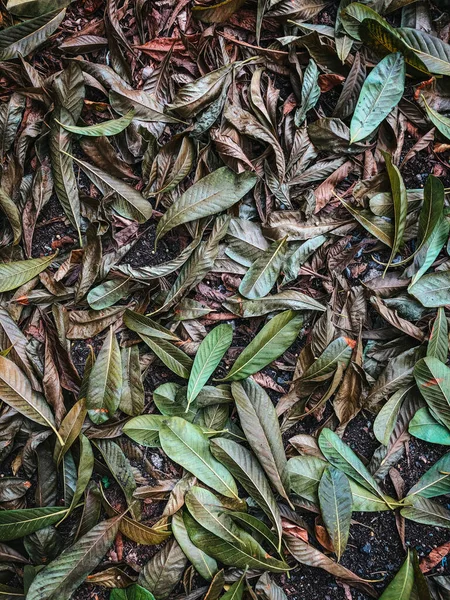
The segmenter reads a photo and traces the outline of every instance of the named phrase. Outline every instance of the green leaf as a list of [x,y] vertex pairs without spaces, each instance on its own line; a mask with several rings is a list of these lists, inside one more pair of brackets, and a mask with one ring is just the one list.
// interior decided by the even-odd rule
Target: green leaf
[[270,320],[243,351],[233,365],[229,373],[223,380],[225,381],[230,380],[234,381],[244,379],[262,369],[285,352],[285,350],[295,341],[303,323],[303,318],[292,310],[288,310],[277,315]]
[[155,600],[153,594],[144,588],[136,584],[135,584],[125,589],[112,589],[109,600]]
[[78,165],[100,191],[105,195],[113,195],[112,206],[117,213],[126,218],[133,219],[141,223],[145,222],[152,216],[152,207],[150,203],[144,199],[141,193],[127,183],[103,170],[75,157],[72,157],[73,161]]
[[193,362],[191,358],[180,349],[170,342],[165,339],[159,338],[152,338],[146,335],[139,333],[140,337],[161,361],[173,372],[180,377],[187,379],[189,378]]
[[267,295],[273,287],[279,275],[286,256],[287,248],[286,238],[273,242],[269,248],[261,254],[251,266],[243,278],[239,287],[239,292],[245,297],[249,299],[254,299],[261,298]]
[[234,382],[231,387],[232,394],[235,400],[241,426],[250,445],[272,484],[280,495],[288,499],[287,480],[284,474],[286,463],[286,459],[278,420],[275,409],[270,398],[261,386],[251,379],[240,382]]
[[280,555],[281,551],[281,547],[279,541],[270,528],[261,519],[246,512],[230,511],[230,515],[234,522],[247,528],[253,529],[257,535],[263,536],[258,539],[262,542],[270,544]]
[[44,507],[42,508],[21,509],[13,510],[4,510],[0,511],[0,541],[3,542],[18,539],[44,528],[59,522],[68,512],[68,508],[64,507]]
[[147,415],[140,415],[129,420],[123,427],[123,432],[137,443],[147,447],[160,447],[161,445],[159,438],[159,431],[162,423],[168,419],[164,415],[152,414]]
[[233,544],[240,544],[240,532],[242,531],[234,522],[223,503],[211,492],[206,489],[194,486],[186,493],[185,502],[191,516],[204,528],[215,535]]
[[130,287],[130,281],[127,279],[114,279],[103,283],[91,289],[87,296],[87,301],[92,309],[101,310],[110,307],[120,300],[128,296]]
[[80,433],[87,413],[86,402],[85,398],[81,397],[73,406],[64,418],[59,429],[59,435],[62,441],[62,445],[58,439],[56,442],[54,452],[54,459],[58,465],[66,452],[69,450],[78,437]]
[[219,23],[227,20],[244,4],[245,0],[223,0],[216,4],[202,6],[204,5],[194,5],[192,8],[192,15],[206,23]]
[[52,598],[69,598],[76,589],[82,584],[85,579],[95,568],[100,562],[112,543],[118,531],[121,515],[98,524],[73,545],[63,551],[61,555],[38,573],[29,588],[27,596],[27,600],[46,600]]
[[139,358],[139,348],[135,345],[127,347],[121,349],[122,377],[122,385],[119,409],[126,414],[133,416],[142,414],[144,408],[145,392],[141,374],[141,370]]
[[450,511],[443,506],[443,505],[428,499],[416,495],[405,499],[405,505],[400,512],[403,517],[421,524],[445,528],[450,530]]
[[409,286],[408,291],[413,296],[425,307],[438,307],[450,304],[450,270],[445,271],[438,271],[424,275],[417,281]]
[[168,329],[146,316],[126,308],[124,315],[124,323],[130,330],[139,334],[143,334],[152,338],[159,338],[169,340],[179,341],[178,337]]
[[220,462],[224,464],[235,478],[264,512],[272,522],[276,529],[280,540],[282,533],[281,517],[277,503],[263,470],[255,456],[246,448],[231,440],[223,438],[213,438],[211,441],[211,450],[213,454]]
[[303,80],[301,94],[301,103],[295,114],[295,123],[298,128],[302,124],[306,117],[307,112],[315,106],[320,96],[321,91],[318,82],[319,72],[316,63],[311,58],[303,74]]
[[[386,269],[390,266],[398,251],[402,244],[406,225],[406,220],[408,205],[406,190],[403,179],[397,166],[393,164],[391,156],[387,153],[383,151],[383,156],[385,160],[387,172],[390,182],[394,211],[394,235],[390,257],[387,264]],[[419,229],[420,232],[420,224]]]
[[0,399],[7,404],[26,417],[42,426],[49,428],[56,432],[56,426],[54,417],[52,412],[44,397],[39,393],[33,390],[29,381],[23,372],[17,367],[15,363],[5,357],[0,355]]
[[402,38],[405,43],[418,55],[431,73],[441,75],[450,75],[450,45],[446,43],[439,38],[429,34],[422,30],[405,27],[400,27],[395,30]]
[[38,275],[48,267],[53,261],[56,255],[51,255],[41,258],[37,258],[20,261],[14,261],[6,263],[0,263],[0,293],[16,289],[29,281]]
[[435,358],[445,363],[447,360],[449,348],[449,341],[448,324],[444,309],[442,306],[438,310],[429,339],[427,349],[427,355]]
[[405,62],[412,68],[413,74],[420,77],[424,74],[431,75],[426,66],[416,53],[404,42],[395,29],[388,25],[387,22],[382,22],[378,19],[373,19],[369,18],[362,21],[359,28],[359,34],[365,44],[372,48],[379,54],[383,56],[396,52],[400,52],[404,58]]
[[233,544],[211,533],[192,520],[186,523],[189,535],[194,544],[204,551],[208,551],[216,560],[226,565],[244,569],[249,568],[263,569],[272,572],[284,572],[289,569],[288,565],[282,561],[277,560],[268,555],[265,550],[261,547],[251,535],[240,529],[240,543]]
[[340,200],[343,205],[366,230],[387,246],[392,247],[394,235],[394,228],[392,223],[379,216],[375,215],[370,211],[365,209],[358,210],[340,198]]
[[450,118],[444,116],[433,109],[427,102],[423,94],[421,97],[425,107],[428,116],[430,120],[433,124],[445,138],[450,139]]
[[290,487],[294,493],[310,501],[318,504],[318,487],[324,471],[327,466],[327,462],[318,457],[306,455],[292,458],[287,462],[286,473],[289,477]]
[[318,491],[321,514],[326,528],[333,544],[334,549],[339,561],[347,545],[351,521],[352,511],[352,495],[348,478],[344,473],[332,467],[329,467],[324,470],[319,484]]
[[290,245],[287,256],[284,262],[282,269],[284,275],[282,285],[285,285],[298,277],[299,269],[309,257],[313,255],[314,251],[324,244],[328,238],[322,235],[318,235],[302,243],[298,242]]
[[330,343],[324,351],[305,372],[301,377],[301,381],[323,381],[329,379],[340,365],[344,368],[348,367],[356,342],[348,337],[340,337]]
[[380,600],[410,600],[414,584],[414,571],[409,550],[407,557],[401,568],[387,587],[380,598]]
[[403,95],[405,80],[405,62],[403,56],[398,52],[387,56],[376,65],[364,82],[350,126],[351,139],[350,144],[363,140],[371,134],[398,103]]
[[81,213],[80,203],[78,189],[73,166],[71,134],[64,130],[56,120],[70,124],[74,122],[72,116],[68,111],[61,107],[57,107],[53,114],[50,130],[49,143],[53,180],[56,194],[61,205],[70,222],[77,231],[80,244],[82,247],[82,238],[80,229]]
[[379,496],[384,501],[389,505],[388,501],[377,483],[363,463],[350,448],[339,437],[336,433],[325,427],[318,438],[319,446],[326,459],[335,467],[343,472],[365,488]]
[[218,570],[217,562],[215,560],[199,549],[191,542],[181,512],[177,512],[172,518],[171,527],[172,525],[172,533],[186,556],[203,579],[210,582]]
[[373,429],[375,436],[380,443],[386,446],[388,446],[390,438],[396,422],[402,404],[405,397],[409,392],[411,388],[410,386],[403,388],[401,388],[394,393],[382,408],[376,417],[373,425]]
[[187,564],[187,559],[176,540],[172,540],[167,544],[145,564],[139,575],[138,583],[146,589],[152,592],[156,600],[164,600],[169,597],[172,591],[178,583],[182,576]]
[[419,480],[409,491],[407,496],[410,497],[416,495],[427,498],[431,498],[443,495],[448,494],[450,490],[450,454],[446,454],[439,459]]
[[231,207],[242,198],[253,188],[256,182],[256,176],[248,171],[237,174],[227,167],[221,167],[198,181],[179,197],[165,213],[158,223],[156,234],[156,242],[166,233],[178,225],[219,213]]
[[66,124],[55,121],[66,130],[72,133],[80,135],[97,137],[102,136],[112,136],[120,133],[127,128],[134,118],[135,111],[132,109],[125,115],[119,118],[106,121],[96,125],[80,127]]
[[100,424],[111,418],[117,410],[120,402],[122,382],[122,372],[120,350],[115,333],[114,333],[112,326],[109,331],[90,373],[87,394],[87,406],[90,419],[96,424]]
[[94,464],[94,457],[90,442],[83,434],[79,434],[80,446],[80,451],[79,464],[78,468],[76,486],[69,509],[70,512],[76,507],[86,489],[92,475]]
[[427,442],[450,446],[450,430],[446,427],[437,422],[431,414],[427,407],[425,407],[418,410],[410,422],[408,430],[410,434]]
[[4,61],[26,56],[46,41],[56,30],[65,17],[65,9],[61,11],[56,10],[7,28],[0,31],[0,60]]
[[223,495],[232,498],[238,498],[237,488],[233,478],[227,469],[212,456],[208,439],[203,433],[200,428],[179,417],[171,417],[160,427],[160,439],[163,450],[170,458],[188,470],[201,481]]
[[242,600],[245,587],[245,579],[246,573],[244,572],[240,579],[232,584],[227,592],[221,596],[220,600]]
[[359,29],[361,23],[366,19],[371,19],[377,21],[386,27],[389,28],[392,33],[396,34],[396,29],[390,26],[388,22],[371,7],[359,2],[352,2],[340,12],[340,17],[345,31],[356,40],[361,41]]
[[230,324],[221,324],[210,331],[202,341],[197,351],[191,370],[189,377],[187,393],[187,410],[194,399],[196,398],[203,387],[213,373],[231,344],[233,335],[233,330]]
[[17,206],[9,196],[4,190],[0,189],[0,210],[4,213],[7,218],[13,233],[13,246],[19,243],[22,233],[22,227],[21,223],[20,214]]
[[450,368],[434,357],[425,357],[417,362],[414,369],[414,376],[419,390],[426,402],[433,415],[443,424],[450,429]]

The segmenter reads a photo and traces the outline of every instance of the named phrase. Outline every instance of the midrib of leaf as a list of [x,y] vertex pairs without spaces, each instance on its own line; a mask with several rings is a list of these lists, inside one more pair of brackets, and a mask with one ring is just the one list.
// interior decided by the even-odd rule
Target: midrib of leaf
[[208,357],[205,361],[200,371],[194,381],[193,385],[193,389],[187,400],[188,400],[188,404],[186,412],[188,412],[190,404],[195,396],[195,392],[197,388],[198,382],[205,371],[207,366],[210,364],[211,358],[213,356],[214,352],[220,344],[220,338],[214,345]]
[[407,563],[407,567],[403,582],[402,588],[401,590],[401,594],[399,597],[401,600],[407,584],[410,568],[411,568],[411,562],[409,558],[409,554],[408,552]]
[[281,240],[281,241],[275,251],[270,258],[263,269],[260,274],[251,286],[251,288],[255,288],[259,282],[262,277],[263,279],[263,277],[278,255],[282,248],[284,248],[285,244],[287,238],[286,237]]
[[110,334],[108,353],[106,359],[107,357],[107,362],[106,366],[104,370],[105,375],[104,375],[102,387],[103,388],[102,395],[104,399],[106,395],[107,385],[107,383],[110,371],[112,359],[112,331],[110,328]]
[[341,530],[339,514],[339,510],[336,492],[335,489],[335,483],[333,480],[331,474],[330,477],[332,488],[333,497],[335,506],[336,522],[338,539],[339,547],[339,555],[340,555],[342,551],[341,544]]
[[[338,355],[333,358],[320,369],[318,371],[314,372],[312,376],[309,377],[317,377],[323,370],[327,368],[334,363],[337,363],[340,357],[348,350],[349,346],[347,344]],[[304,381],[306,381],[310,378],[305,376]],[[319,358],[316,360],[320,360],[320,356]]]
[[374,109],[387,86],[390,81],[394,67],[395,63],[394,63],[391,68],[386,78],[385,82],[379,92],[371,106],[369,111],[362,123],[362,124],[357,131],[352,137],[349,144],[352,144],[360,131],[363,129],[363,125],[365,125],[370,115],[373,113]]
[[438,484],[447,479],[449,479],[450,475],[448,473],[444,473],[440,472],[440,476],[439,478],[432,481],[426,485],[422,487],[416,491],[412,493],[408,494],[408,497],[412,497],[417,495],[421,496],[421,493],[425,490]]
[[215,472],[211,466],[195,451],[195,449],[188,445],[170,426],[166,424],[175,437],[187,448],[192,451],[195,456],[215,475],[232,494],[234,498],[239,499],[239,497],[228,485],[220,476],[219,474]]
[[266,347],[268,345],[277,337],[282,333],[285,328],[289,325],[292,319],[287,323],[272,336],[258,351],[251,356],[247,362],[243,364],[240,368],[235,371],[231,370],[227,377],[224,378],[224,380],[228,379],[231,376],[233,376],[241,371],[259,355]]

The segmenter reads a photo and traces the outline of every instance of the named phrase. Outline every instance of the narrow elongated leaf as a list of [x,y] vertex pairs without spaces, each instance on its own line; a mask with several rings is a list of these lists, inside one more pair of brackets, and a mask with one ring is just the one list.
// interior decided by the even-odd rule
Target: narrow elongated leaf
[[220,462],[226,466],[231,473],[266,514],[272,522],[276,529],[280,540],[282,532],[281,519],[279,509],[269,484],[261,467],[255,456],[248,450],[244,447],[231,440],[223,438],[214,438],[211,441],[211,450],[213,454]]
[[17,58],[20,56],[26,56],[35,49],[45,42],[56,30],[64,18],[66,10],[61,11],[57,10],[4,29],[0,33],[0,60],[4,61]]
[[63,444],[61,444],[58,439],[55,446],[54,455],[55,459],[58,465],[66,452],[67,452],[78,437],[81,431],[87,413],[86,402],[85,398],[80,398],[66,415],[62,422],[59,430],[59,434]]
[[385,502],[386,498],[383,493],[378,484],[365,466],[352,450],[339,437],[336,433],[325,427],[319,437],[319,445],[322,452],[329,462],[335,467],[340,470],[370,491],[376,494]]
[[191,358],[180,349],[165,339],[156,338],[152,338],[146,335],[139,333],[140,337],[161,361],[172,371],[180,377],[187,379],[189,378],[193,362]]
[[157,240],[169,231],[178,225],[221,212],[232,206],[254,187],[256,180],[256,176],[249,172],[236,174],[227,167],[221,167],[197,182],[176,200],[159,221],[157,229]]
[[283,446],[280,428],[275,410],[269,396],[253,379],[248,379],[242,382],[234,382],[231,388],[238,412],[241,426],[249,443],[272,484],[278,492],[287,499],[287,482],[284,473],[286,465],[286,458]]
[[295,118],[295,123],[298,127],[302,124],[306,117],[307,112],[315,106],[320,96],[321,91],[318,82],[319,72],[316,63],[311,58],[304,72],[301,95],[301,101],[300,108],[296,111]]
[[440,424],[431,414],[428,408],[425,407],[418,410],[410,422],[408,430],[410,434],[427,442],[450,446],[450,430],[446,427]]
[[69,112],[61,108],[57,108],[54,114],[50,131],[50,152],[52,168],[52,172],[56,193],[59,201],[71,223],[77,230],[80,243],[82,245],[80,226],[81,212],[80,203],[77,184],[73,167],[71,134],[63,129],[56,119],[63,123],[73,124],[73,118]]
[[403,238],[405,230],[408,205],[406,190],[403,179],[397,166],[393,164],[391,156],[387,153],[383,152],[391,188],[394,211],[394,236],[391,250],[391,254],[386,269],[391,264],[403,242]]
[[262,298],[268,294],[273,287],[279,275],[286,256],[287,248],[286,238],[279,241],[275,242],[264,252],[260,256],[251,266],[242,280],[238,291],[247,298],[252,299]]
[[118,531],[121,515],[98,524],[73,545],[63,551],[61,555],[37,574],[30,587],[27,596],[28,600],[44,600],[52,598],[69,598],[72,594],[99,563],[112,543]]
[[245,571],[240,579],[231,585],[228,591],[220,597],[220,600],[242,600],[243,595],[245,587]]
[[445,363],[447,359],[449,348],[449,341],[448,324],[444,309],[441,306],[438,310],[429,339],[427,349],[427,355],[435,358]]
[[403,517],[422,524],[450,529],[450,511],[441,504],[425,498],[416,495],[405,500],[405,505],[400,512]]
[[213,373],[231,344],[232,340],[233,332],[231,325],[223,324],[216,327],[209,332],[200,345],[197,351],[190,373],[187,392],[188,409],[193,400],[197,397],[202,388]]
[[120,351],[116,336],[111,327],[89,375],[89,381],[87,395],[87,405],[89,416],[94,423],[100,424],[112,417],[117,410],[120,401],[122,382],[122,372]]
[[80,135],[97,137],[102,136],[112,136],[118,134],[128,127],[128,125],[132,122],[135,112],[133,109],[125,115],[117,119],[109,120],[99,124],[95,125],[80,127],[57,122],[66,130],[72,133]]
[[238,296],[234,296],[223,302],[223,306],[228,310],[244,318],[261,316],[276,311],[281,311],[289,309],[298,311],[305,310],[315,310],[324,311],[325,307],[317,301],[303,293],[293,290],[287,290],[279,293],[252,300],[245,300]]
[[192,520],[189,520],[186,524],[189,535],[194,544],[204,551],[208,551],[216,560],[228,566],[232,566],[240,568],[257,568],[279,573],[284,572],[289,569],[287,564],[271,557],[265,551],[256,541],[253,537],[242,530],[240,532],[240,544],[233,544],[211,533]]
[[12,361],[5,357],[0,355],[0,399],[26,417],[42,426],[56,430],[55,420],[52,411],[43,396],[33,390],[29,381],[25,375]]
[[352,511],[352,495],[349,481],[344,473],[332,467],[328,467],[324,471],[319,484],[318,493],[322,518],[332,542],[336,554],[339,561],[347,545],[350,527]]
[[237,488],[233,478],[227,469],[213,457],[210,450],[208,438],[203,433],[200,428],[178,417],[171,417],[160,427],[160,440],[163,449],[169,457],[195,475],[204,483],[223,495],[232,498],[238,498]]
[[184,553],[193,565],[197,572],[207,581],[211,581],[218,570],[217,562],[215,560],[199,549],[191,542],[181,512],[177,512],[172,518],[171,526],[173,534]]
[[75,157],[71,157],[75,162],[91,180],[98,189],[105,195],[112,194],[114,199],[111,204],[116,211],[123,217],[136,220],[140,223],[147,221],[151,217],[152,211],[152,207],[150,203],[144,199],[141,193],[127,183],[103,170]]
[[339,337],[328,345],[328,346],[320,356],[305,372],[300,379],[303,381],[322,381],[330,378],[340,364],[343,369],[347,367],[351,358],[354,349],[356,345],[356,341],[346,337]]
[[152,338],[158,338],[178,341],[179,339],[176,335],[169,330],[150,318],[128,309],[124,312],[124,323],[130,330],[139,334],[143,334]]
[[450,487],[450,454],[446,454],[439,459],[419,480],[408,492],[408,497],[415,495],[427,498],[431,498],[449,493]]
[[408,556],[398,572],[385,590],[379,600],[410,600],[414,584],[414,570],[409,550],[408,552]]
[[296,338],[303,323],[303,318],[292,310],[288,310],[277,315],[270,320],[243,351],[233,365],[229,373],[224,379],[224,381],[230,380],[234,381],[244,379],[260,370],[277,358],[293,343]]
[[402,404],[406,396],[412,388],[408,387],[406,388],[402,388],[395,392],[382,408],[376,417],[373,427],[375,436],[380,443],[387,446],[396,422]]
[[16,289],[29,281],[38,275],[47,268],[51,264],[55,257],[55,255],[50,256],[20,261],[14,261],[0,264],[0,293]]
[[233,544],[240,544],[240,537],[241,529],[235,523],[220,500],[209,490],[194,486],[187,493],[185,497],[185,502],[190,514],[201,526],[220,538],[224,539]]
[[122,375],[122,385],[119,409],[123,412],[132,416],[142,414],[144,407],[145,393],[141,373],[139,358],[139,350],[137,346],[132,346],[121,349]]
[[424,31],[407,27],[396,28],[397,33],[401,36],[404,41],[421,59],[431,73],[445,75],[450,75],[450,45],[441,40],[439,37],[429,34]]
[[129,460],[126,457],[119,445],[113,441],[105,439],[106,440],[97,440],[95,444],[101,453],[104,460],[109,470],[118,483],[124,494],[131,513],[134,519],[140,517],[140,510],[139,503],[136,502],[133,495],[137,487]]
[[21,538],[34,532],[54,524],[58,522],[67,514],[68,510],[66,507],[45,507],[38,508],[11,510],[4,510],[0,511],[0,541],[3,542]]
[[82,433],[79,437],[80,443],[80,453],[77,477],[76,486],[69,509],[71,511],[76,507],[86,489],[92,475],[94,464],[94,457],[90,442]]
[[440,114],[436,111],[427,103],[426,99],[422,95],[422,99],[424,103],[427,114],[430,120],[433,124],[446,139],[450,141],[450,119],[444,115]]
[[87,296],[87,300],[91,308],[97,310],[101,310],[110,307],[120,300],[126,297],[129,293],[130,283],[128,279],[114,279],[103,283],[90,290]]
[[427,357],[418,361],[414,369],[414,376],[419,390],[426,402],[433,415],[442,423],[450,429],[450,368],[434,357]]
[[376,65],[364,82],[350,126],[351,139],[350,144],[360,141],[366,138],[373,132],[400,100],[404,91],[405,79],[405,62],[403,56],[398,52],[387,56]]

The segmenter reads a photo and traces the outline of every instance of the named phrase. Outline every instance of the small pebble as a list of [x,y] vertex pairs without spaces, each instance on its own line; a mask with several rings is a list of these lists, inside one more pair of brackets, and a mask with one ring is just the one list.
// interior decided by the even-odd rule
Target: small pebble
[[362,546],[361,551],[361,552],[366,554],[370,554],[372,547],[370,543],[368,542]]

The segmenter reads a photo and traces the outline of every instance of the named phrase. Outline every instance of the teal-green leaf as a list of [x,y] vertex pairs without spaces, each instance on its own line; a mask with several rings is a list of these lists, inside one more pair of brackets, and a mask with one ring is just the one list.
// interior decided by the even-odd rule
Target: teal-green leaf
[[428,408],[425,407],[418,410],[410,422],[408,430],[411,435],[430,443],[450,446],[450,430],[446,427],[440,424],[431,414]]
[[237,489],[234,479],[226,468],[214,458],[210,450],[209,441],[200,428],[179,417],[172,417],[162,424],[160,430],[160,442],[165,453],[173,460],[188,470],[201,481],[224,496],[237,499],[238,495]]
[[434,357],[425,357],[417,362],[414,368],[414,376],[419,390],[432,413],[439,421],[450,429],[450,368]]
[[326,528],[331,539],[338,561],[339,561],[347,545],[350,527],[352,511],[352,504],[353,500],[349,481],[346,475],[341,471],[333,467],[327,467],[323,473],[319,484],[318,491],[321,514]]
[[423,306],[431,308],[450,305],[450,269],[443,271],[437,271],[424,275],[417,281],[409,286],[408,292],[418,300]]
[[450,454],[446,454],[439,459],[419,480],[408,492],[408,497],[415,495],[427,498],[432,498],[450,493]]
[[379,600],[410,600],[414,584],[414,570],[410,552],[408,552],[408,556],[400,569],[381,596]]
[[405,62],[402,55],[398,52],[387,56],[376,65],[364,82],[352,119],[350,126],[351,139],[350,144],[363,140],[373,133],[374,131],[398,103],[403,95],[405,83]]
[[100,136],[112,136],[121,133],[132,122],[135,112],[134,110],[130,110],[127,114],[119,118],[106,121],[99,124],[84,127],[68,125],[57,121],[63,128],[72,133],[85,136],[99,137]]
[[210,331],[202,341],[197,351],[191,370],[189,377],[187,393],[188,409],[192,402],[197,396],[207,381],[213,373],[231,344],[233,335],[233,330],[231,325],[225,324],[221,324]]

